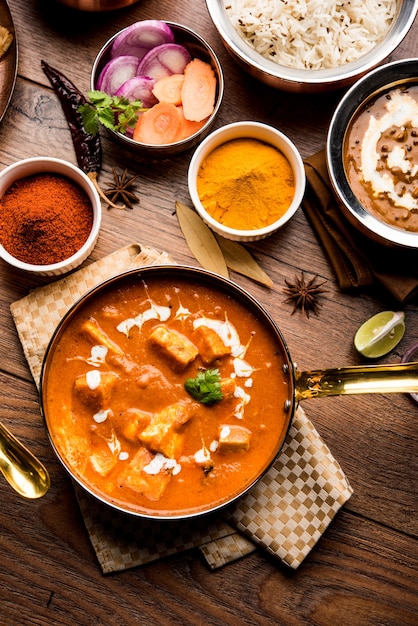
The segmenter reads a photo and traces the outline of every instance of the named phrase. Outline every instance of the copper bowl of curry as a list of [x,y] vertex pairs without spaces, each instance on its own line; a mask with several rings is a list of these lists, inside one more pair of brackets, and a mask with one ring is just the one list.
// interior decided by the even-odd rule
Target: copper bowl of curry
[[283,336],[269,313],[247,292],[229,280],[207,271],[189,267],[169,265],[135,269],[109,279],[86,294],[65,315],[50,341],[42,367],[40,391],[42,412],[53,448],[68,473],[81,487],[106,505],[136,516],[164,520],[180,519],[197,516],[218,510],[245,494],[265,473],[277,458],[288,432],[296,405],[302,399],[314,396],[364,392],[366,376],[367,391],[418,391],[418,363],[397,366],[388,374],[386,368],[353,368],[303,373],[296,372]]
[[342,98],[332,118],[327,139],[327,164],[332,186],[342,212],[351,224],[370,239],[384,246],[414,250],[418,249],[418,59],[412,58],[383,65],[358,81]]

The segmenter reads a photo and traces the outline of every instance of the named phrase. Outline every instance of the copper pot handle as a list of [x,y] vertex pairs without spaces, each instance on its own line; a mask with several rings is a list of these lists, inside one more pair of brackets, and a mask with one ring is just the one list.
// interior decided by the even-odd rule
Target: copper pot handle
[[330,369],[306,371],[294,371],[296,388],[295,393],[296,402],[309,398],[356,394],[383,393],[418,393],[418,361],[409,363],[380,365],[346,367]]

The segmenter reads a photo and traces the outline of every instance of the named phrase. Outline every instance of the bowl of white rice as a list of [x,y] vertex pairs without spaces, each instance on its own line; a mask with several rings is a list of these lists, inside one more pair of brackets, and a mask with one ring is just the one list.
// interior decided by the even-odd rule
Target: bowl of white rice
[[206,0],[209,14],[227,50],[243,69],[256,78],[273,87],[293,92],[313,93],[349,86],[388,57],[402,41],[410,29],[418,11],[418,0],[352,0],[345,2],[334,0],[239,0]]

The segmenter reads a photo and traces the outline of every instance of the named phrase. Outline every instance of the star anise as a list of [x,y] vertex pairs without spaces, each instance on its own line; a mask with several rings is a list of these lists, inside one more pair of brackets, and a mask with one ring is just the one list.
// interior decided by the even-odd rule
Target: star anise
[[120,199],[123,204],[123,208],[133,209],[132,202],[139,202],[139,199],[132,190],[132,187],[139,175],[128,177],[128,172],[126,168],[121,175],[118,174],[114,168],[113,173],[114,183],[108,186],[108,189],[104,191],[105,196],[110,199],[113,204]]
[[286,286],[282,291],[289,296],[283,301],[286,303],[293,303],[294,307],[291,314],[293,315],[299,307],[309,319],[309,313],[312,312],[317,315],[321,305],[318,301],[319,296],[327,291],[321,287],[326,281],[319,283],[317,281],[318,276],[316,275],[306,283],[304,272],[302,271],[300,276],[295,275],[294,284],[286,279],[285,280]]

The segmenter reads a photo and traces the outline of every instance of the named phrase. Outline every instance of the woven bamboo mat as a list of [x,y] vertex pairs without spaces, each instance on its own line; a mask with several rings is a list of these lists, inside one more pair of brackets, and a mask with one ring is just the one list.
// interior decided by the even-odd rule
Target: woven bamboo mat
[[[275,463],[251,491],[236,503],[219,513],[192,520],[175,522],[144,520],[120,512],[104,505],[75,485],[75,490],[86,527],[103,573],[119,571],[144,564],[192,548],[199,548],[210,567],[214,569],[247,555],[259,547],[266,550],[290,568],[296,569],[309,553],[353,491],[343,471],[301,407],[298,407],[282,451]],[[169,254],[137,244],[132,244],[55,282],[35,290],[11,305],[11,311],[29,368],[38,387],[43,357],[50,338],[63,315],[83,294],[105,279],[129,269],[151,265],[175,263]]]

